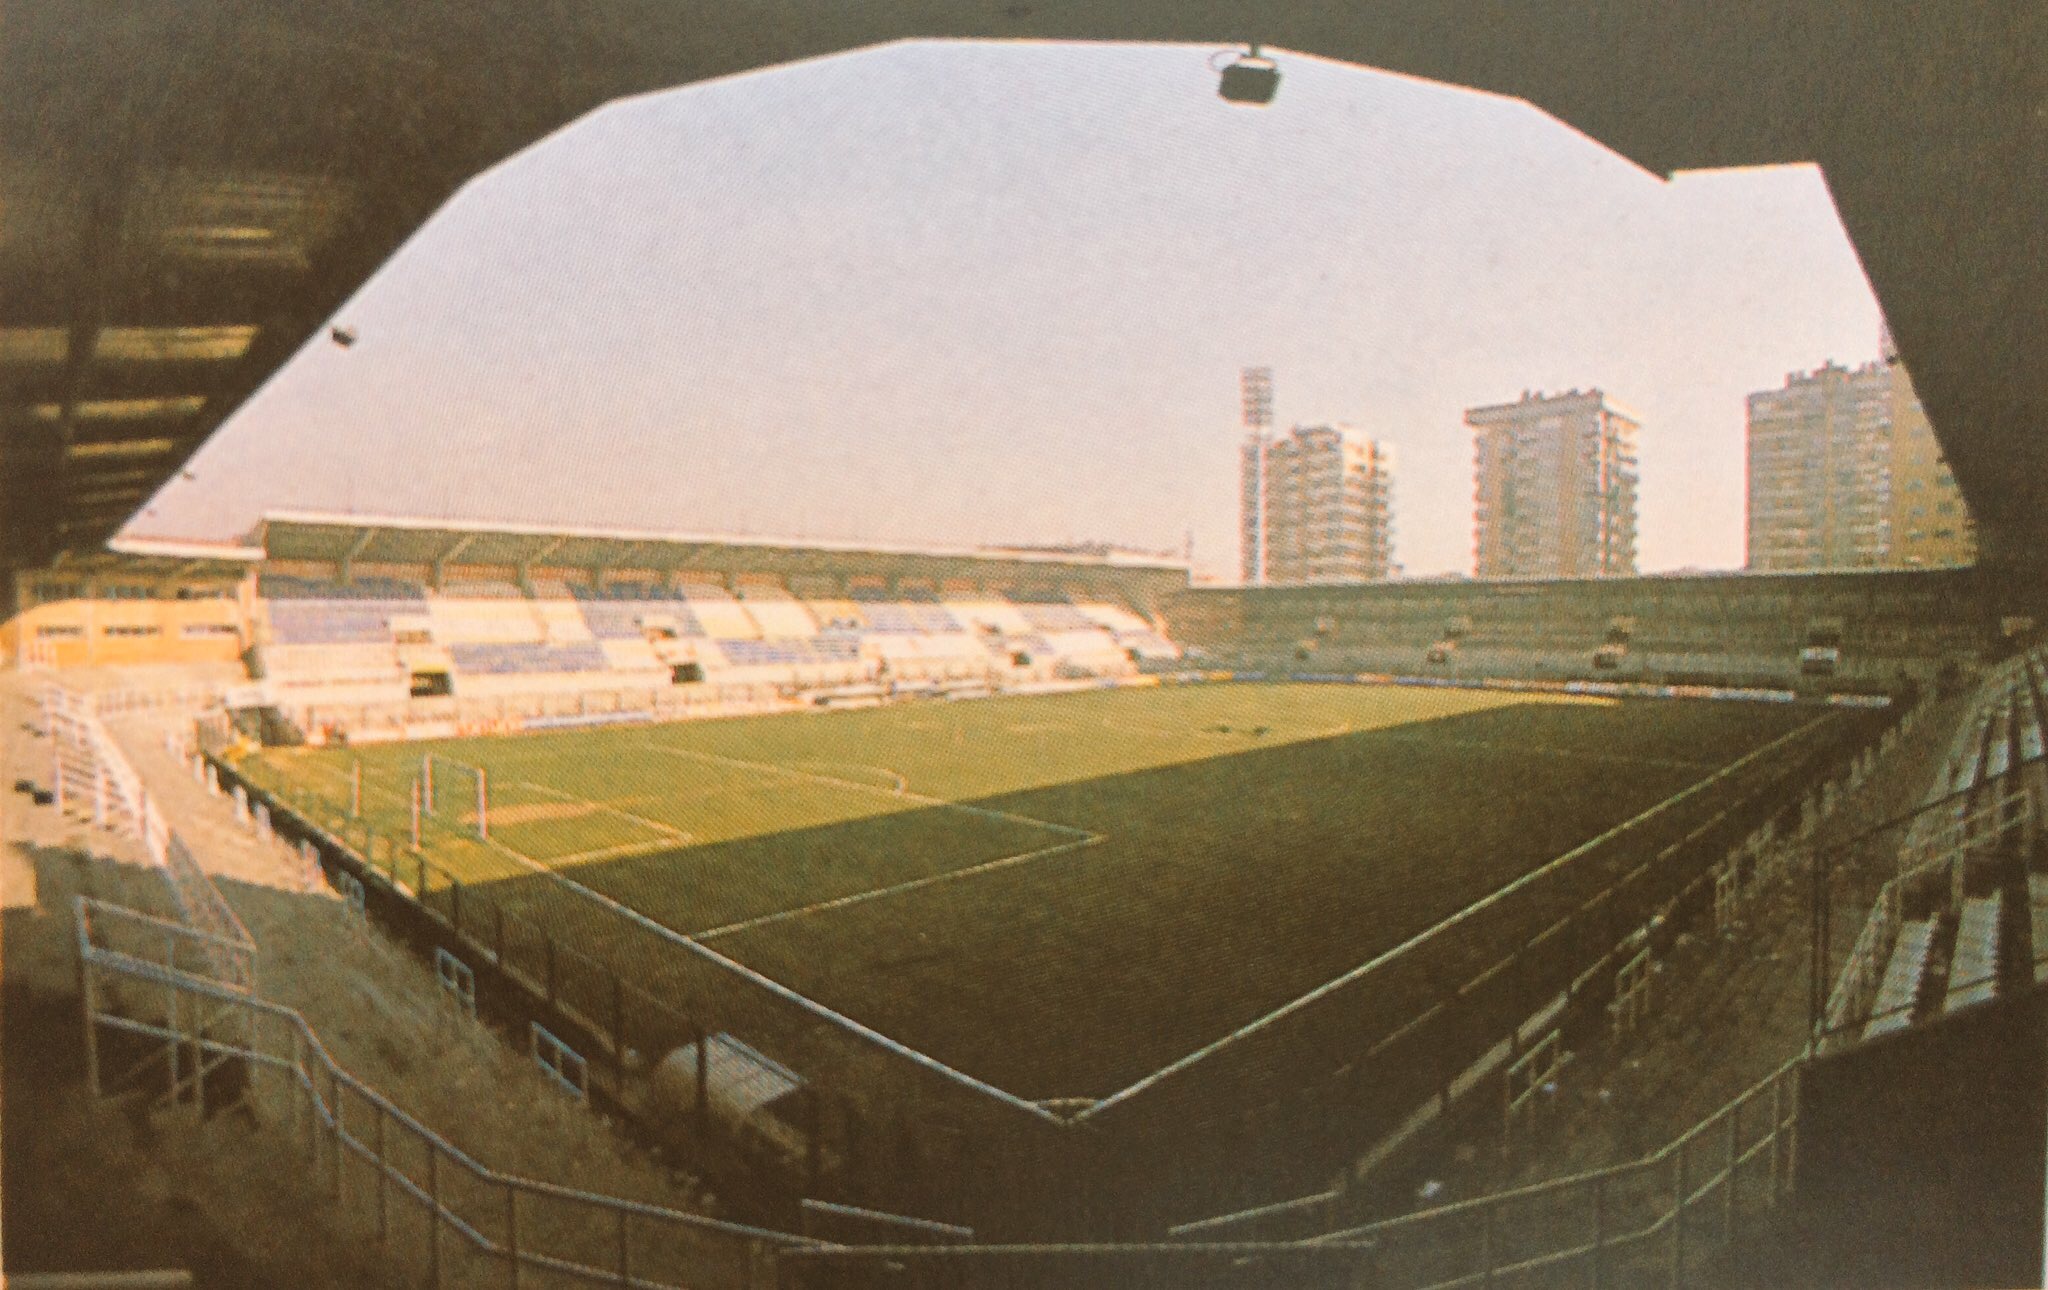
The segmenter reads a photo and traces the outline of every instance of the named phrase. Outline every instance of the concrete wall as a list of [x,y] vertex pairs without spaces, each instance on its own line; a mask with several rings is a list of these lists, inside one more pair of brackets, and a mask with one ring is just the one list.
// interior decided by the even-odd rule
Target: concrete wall
[[1816,1061],[1801,1080],[1793,1229],[1785,1244],[1800,1264],[1786,1283],[1821,1285],[2041,1285],[2043,1273],[2044,1144],[2048,1144],[2048,994],[2038,990],[1968,1010],[1938,1024],[1911,1030]]

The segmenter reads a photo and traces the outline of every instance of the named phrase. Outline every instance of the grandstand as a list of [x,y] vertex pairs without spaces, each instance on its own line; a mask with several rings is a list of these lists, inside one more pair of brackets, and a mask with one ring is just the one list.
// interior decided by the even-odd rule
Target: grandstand
[[[261,567],[241,596],[249,614],[237,628],[262,704],[316,739],[394,737],[476,726],[507,730],[532,717],[559,720],[590,714],[682,715],[968,688],[981,692],[1068,683],[1114,682],[1179,659],[1156,620],[1160,598],[1186,582],[1186,569],[1161,561],[832,547],[717,538],[278,515],[251,539]],[[129,548],[146,559],[147,542]]]
[[1985,678],[1956,729],[1950,750],[1910,827],[1896,840],[1898,873],[1879,894],[1831,994],[1822,1044],[1831,1050],[1893,1034],[2048,980],[2048,855],[2042,848],[2041,809],[2048,783],[2043,734],[2048,655],[2037,649],[2005,660]]
[[1993,603],[1972,569],[1802,575],[1710,574],[1560,581],[1395,583],[1353,586],[1198,591],[1176,597],[1164,607],[1172,637],[1198,656],[1231,666],[1454,678],[1597,679],[1746,687],[1887,689],[1906,679],[1923,685],[1949,668],[1968,667],[2000,638]]

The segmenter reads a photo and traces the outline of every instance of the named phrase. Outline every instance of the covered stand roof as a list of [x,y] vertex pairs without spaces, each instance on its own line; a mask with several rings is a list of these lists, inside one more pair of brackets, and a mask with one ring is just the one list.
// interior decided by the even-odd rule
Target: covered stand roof
[[264,555],[259,548],[230,543],[143,540],[119,542],[107,550],[59,553],[50,566],[53,581],[63,582],[77,579],[118,578],[127,575],[229,579],[242,578]]
[[289,561],[526,566],[579,570],[726,571],[910,578],[1027,581],[1034,575],[1125,581],[1134,579],[1167,587],[1187,585],[1187,565],[1164,558],[1115,553],[1096,556],[694,534],[382,517],[356,517],[277,513],[265,518],[257,539],[270,560]]
[[1994,562],[2037,562],[2048,548],[2048,372],[2038,353],[2048,326],[2047,186],[2048,8],[2030,0],[1877,6],[1840,0],[1577,0],[1445,7],[1441,0],[1287,6],[1236,0],[1190,6],[1171,0],[818,4],[813,0],[615,0],[598,6],[499,0],[405,6],[367,0],[15,1],[0,48],[0,564],[18,565],[100,545],[462,182],[589,109],[617,97],[904,37],[1107,39],[1224,45],[1252,41],[1526,98],[1652,171],[1818,161]]

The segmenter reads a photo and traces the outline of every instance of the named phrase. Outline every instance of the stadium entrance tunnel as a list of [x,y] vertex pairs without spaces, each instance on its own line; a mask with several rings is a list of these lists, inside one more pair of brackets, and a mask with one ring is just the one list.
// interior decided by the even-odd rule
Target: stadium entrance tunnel
[[418,671],[410,674],[408,693],[411,698],[445,697],[454,693],[450,674],[444,670],[434,671]]
[[[820,1088],[822,1124],[815,1167],[868,1185],[902,1138],[915,1139],[945,1185],[906,1212],[1008,1214],[1039,1238],[1084,1230],[1111,1213],[1136,1236],[1182,1218],[1314,1187],[1572,982],[1573,976],[1677,896],[1695,868],[1782,805],[1770,790],[1836,751],[1856,718],[1808,706],[1687,702],[1558,705],[1503,695],[1488,709],[954,801],[923,801],[889,813],[523,873],[412,870],[395,849],[380,864],[478,952],[610,1041],[628,1080],[715,1032],[731,1033]],[[1031,1102],[1106,1097],[1246,1027],[1257,1033],[1103,1112],[1027,1114]],[[1449,919],[1450,924],[1355,985],[1282,1016],[1289,1004]],[[1009,1105],[917,1065],[925,1057],[1010,1096]],[[1485,909],[1483,900],[1564,855],[1576,857]],[[1662,811],[1658,805],[1753,755],[1725,780]],[[781,994],[689,947],[693,944],[763,975]],[[867,1027],[908,1050],[885,1050],[830,1017]],[[1007,1194],[1029,1177],[1030,1207]]]

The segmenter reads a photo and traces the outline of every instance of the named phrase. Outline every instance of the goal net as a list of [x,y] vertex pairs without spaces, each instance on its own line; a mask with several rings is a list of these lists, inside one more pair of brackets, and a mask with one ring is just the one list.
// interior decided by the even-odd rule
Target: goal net
[[486,768],[427,752],[422,757],[419,781],[421,809],[425,815],[445,824],[453,825],[466,832],[473,830],[476,837],[487,840],[489,836],[489,784]]

